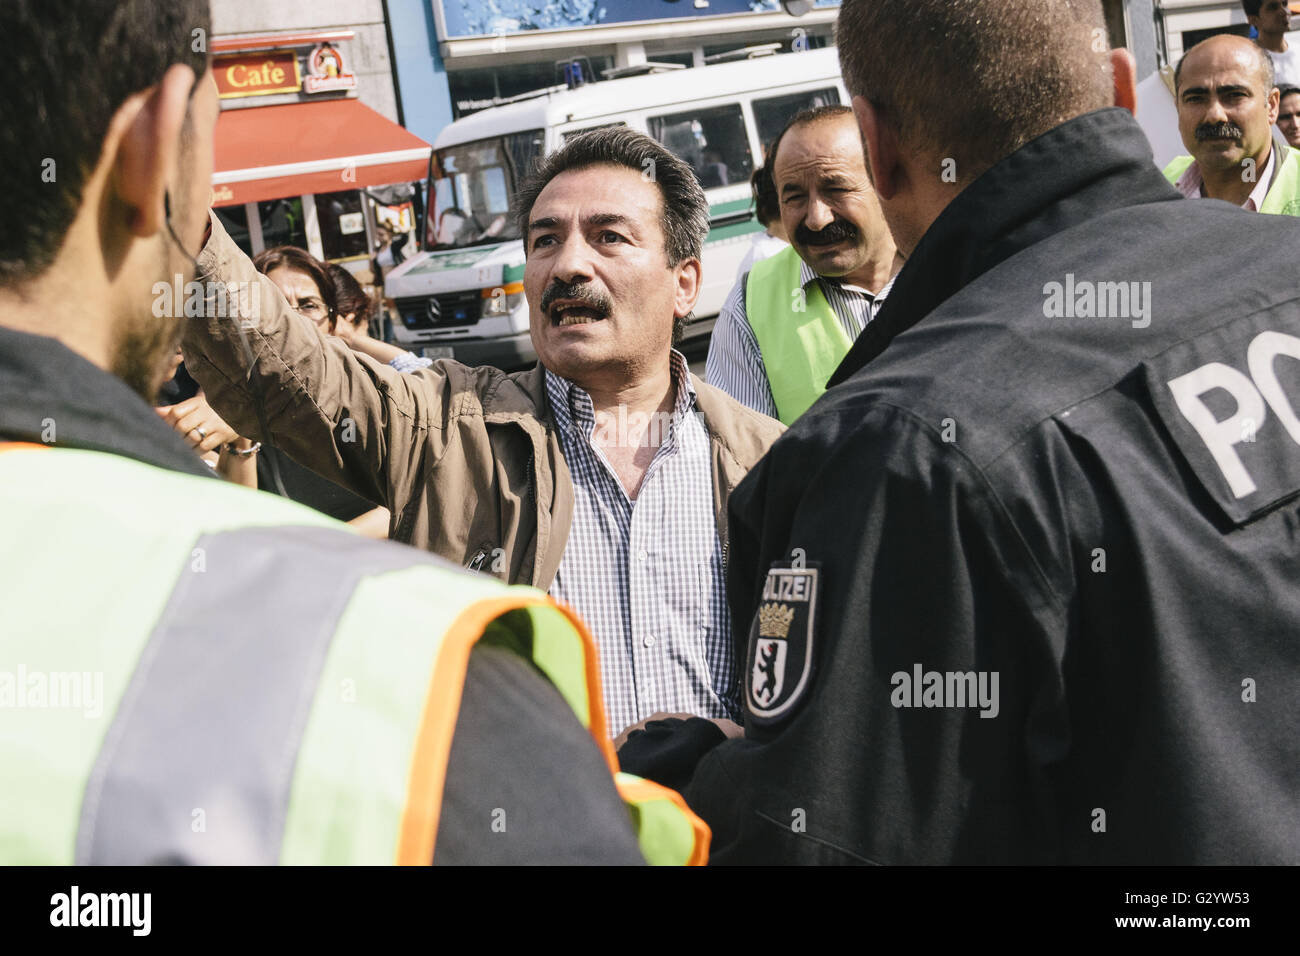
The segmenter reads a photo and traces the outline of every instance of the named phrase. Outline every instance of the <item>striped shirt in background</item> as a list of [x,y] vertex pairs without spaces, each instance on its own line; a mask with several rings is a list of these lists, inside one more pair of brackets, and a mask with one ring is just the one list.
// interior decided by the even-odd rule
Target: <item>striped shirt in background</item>
[[[745,297],[748,273],[734,287],[715,323],[707,357],[705,380],[748,407],[775,419],[778,415],[756,337],[746,315]],[[850,340],[854,341],[879,310],[894,282],[893,277],[877,295],[855,286],[844,285],[834,278],[820,276],[806,263],[801,263],[800,280],[805,290],[810,282],[818,282],[828,302]]]
[[550,595],[576,610],[593,632],[597,645],[610,735],[659,711],[739,719],[739,699],[725,591],[723,557],[714,513],[710,439],[701,415],[695,410],[695,394],[683,356],[674,350],[670,356],[676,396],[675,409],[634,501],[629,499],[603,452],[591,443],[596,421],[592,398],[580,387],[546,370],[546,387],[564,457],[571,473],[575,495],[573,524]]

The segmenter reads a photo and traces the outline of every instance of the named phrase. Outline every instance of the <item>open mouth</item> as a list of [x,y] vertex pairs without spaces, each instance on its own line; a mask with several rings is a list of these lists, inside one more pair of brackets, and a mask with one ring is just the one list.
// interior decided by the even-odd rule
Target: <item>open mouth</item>
[[605,311],[591,305],[565,302],[561,301],[552,306],[550,310],[550,319],[553,326],[563,327],[588,324],[604,320],[607,316]]

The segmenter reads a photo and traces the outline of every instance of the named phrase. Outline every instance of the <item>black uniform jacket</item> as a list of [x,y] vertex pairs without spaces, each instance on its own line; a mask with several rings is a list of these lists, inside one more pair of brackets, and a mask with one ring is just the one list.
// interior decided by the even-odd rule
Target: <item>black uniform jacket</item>
[[[554,687],[519,657],[501,648],[479,646],[472,651],[448,765],[434,858],[441,864],[522,863],[644,863],[625,809],[596,746]],[[194,475],[212,475],[186,443],[125,385],[53,339],[0,328],[0,441],[42,442],[121,455],[158,467]],[[233,627],[257,627],[261,619],[256,606],[232,609]],[[387,640],[382,620],[375,621],[375,642]],[[492,827],[502,811],[507,810],[508,830]],[[331,592],[338,584],[320,576],[322,595]],[[4,548],[23,548],[23,542],[3,537]],[[398,544],[370,542],[365,547],[392,548]],[[85,495],[99,495],[98,489],[87,486]]]
[[1154,167],[1147,142],[1130,114],[1109,108],[1072,119],[1010,155],[954,198],[913,251],[881,312],[858,339],[823,398],[784,435],[732,496],[730,592],[746,701],[746,738],[716,746],[697,767],[687,798],[714,828],[714,862],[1059,863],[1300,863],[1300,263],[1297,219],[1249,213],[1218,201],[1181,199]]

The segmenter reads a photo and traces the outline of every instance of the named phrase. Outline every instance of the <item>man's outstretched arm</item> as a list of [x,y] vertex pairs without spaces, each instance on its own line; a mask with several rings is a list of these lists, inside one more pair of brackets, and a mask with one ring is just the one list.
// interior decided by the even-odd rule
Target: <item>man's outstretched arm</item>
[[[351,351],[343,341],[322,335],[313,323],[293,310],[275,285],[258,272],[213,215],[211,234],[197,258],[207,304],[203,315],[185,319],[182,347],[188,369],[203,386],[210,403],[240,434],[270,442],[313,471],[365,497],[394,507],[394,495],[403,496],[426,443],[441,444],[446,377],[437,365],[412,376]],[[262,434],[255,406],[262,402],[271,435]],[[255,361],[251,369],[240,332],[240,325]]]

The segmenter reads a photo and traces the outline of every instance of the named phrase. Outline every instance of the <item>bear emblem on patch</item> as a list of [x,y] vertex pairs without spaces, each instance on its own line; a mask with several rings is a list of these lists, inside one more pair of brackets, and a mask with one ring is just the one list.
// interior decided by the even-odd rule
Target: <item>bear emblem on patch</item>
[[746,687],[748,708],[752,716],[761,722],[777,720],[790,711],[805,693],[811,682],[814,630],[818,589],[818,568],[809,566],[792,567],[776,564],[769,570],[758,609],[750,628]]

